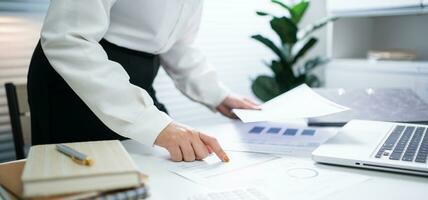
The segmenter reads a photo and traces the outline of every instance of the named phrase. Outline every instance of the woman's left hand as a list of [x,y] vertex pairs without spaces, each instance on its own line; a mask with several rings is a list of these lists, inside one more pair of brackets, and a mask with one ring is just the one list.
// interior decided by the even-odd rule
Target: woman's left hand
[[232,111],[232,109],[250,109],[259,110],[260,108],[258,104],[246,98],[235,95],[229,95],[224,99],[220,105],[216,107],[217,111],[218,111],[225,116],[233,119],[237,119],[237,117]]

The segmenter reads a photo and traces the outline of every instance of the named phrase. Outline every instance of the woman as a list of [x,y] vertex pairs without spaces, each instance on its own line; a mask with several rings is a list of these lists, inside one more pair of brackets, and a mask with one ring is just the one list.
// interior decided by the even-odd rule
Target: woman
[[167,149],[173,161],[191,161],[204,158],[213,151],[225,162],[228,158],[215,139],[197,131],[174,122],[167,114],[165,107],[156,98],[155,91],[152,86],[153,81],[161,64],[174,81],[178,89],[191,99],[220,112],[227,117],[234,117],[230,109],[237,108],[257,109],[257,105],[250,101],[228,93],[218,80],[215,72],[200,52],[192,46],[200,22],[203,0],[52,0],[41,33],[41,39],[34,52],[30,66],[28,78],[28,86],[29,100],[32,117],[32,130],[33,144],[40,144],[130,138],[147,145],[157,145]]

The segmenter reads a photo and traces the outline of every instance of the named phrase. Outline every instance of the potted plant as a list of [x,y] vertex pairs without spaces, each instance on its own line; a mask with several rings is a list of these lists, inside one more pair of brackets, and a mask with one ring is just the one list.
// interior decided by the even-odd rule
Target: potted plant
[[312,48],[316,45],[318,39],[312,36],[312,33],[323,27],[329,22],[335,19],[330,17],[324,18],[313,24],[307,26],[302,29],[298,26],[309,6],[309,1],[304,0],[290,6],[278,0],[271,1],[282,8],[287,12],[282,16],[276,16],[266,12],[258,11],[257,15],[271,17],[270,24],[273,30],[279,38],[281,44],[276,44],[271,40],[261,35],[253,35],[252,38],[260,42],[274,52],[277,58],[266,64],[273,72],[273,76],[265,75],[258,76],[252,83],[252,91],[261,101],[267,101],[301,84],[305,83],[312,87],[320,86],[319,78],[310,72],[315,68],[326,62],[326,58],[317,57],[309,59],[300,66],[296,66],[299,60]]

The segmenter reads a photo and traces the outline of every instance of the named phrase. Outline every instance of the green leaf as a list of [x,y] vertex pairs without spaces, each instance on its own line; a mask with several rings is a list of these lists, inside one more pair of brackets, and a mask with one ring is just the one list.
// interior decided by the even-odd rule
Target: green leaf
[[282,44],[290,44],[292,47],[292,44],[296,43],[297,39],[297,33],[298,29],[294,22],[289,19],[290,18],[283,17],[281,18],[275,18],[271,20],[271,26],[273,30],[277,33],[281,40]]
[[286,91],[292,86],[294,81],[295,81],[295,76],[291,67],[287,64],[285,64],[276,60],[274,60],[270,62],[272,63],[265,63],[273,72],[274,73],[274,77],[278,85],[280,91],[282,92]]
[[260,42],[269,48],[282,60],[287,60],[286,56],[284,55],[280,48],[279,48],[269,39],[263,36],[259,35],[255,35],[250,38],[252,38]]
[[274,77],[280,85],[284,82],[285,83],[289,84],[295,79],[294,74],[291,68],[288,64],[285,64],[276,60],[272,60],[270,63],[266,62],[263,63],[270,68],[274,74]]
[[318,56],[317,57],[307,60],[304,65],[304,73],[306,73],[312,70],[318,66],[324,64],[329,61],[329,59]]
[[307,51],[308,51],[316,44],[318,40],[316,38],[312,37],[308,40],[305,40],[300,42],[294,46],[296,49],[296,51],[293,50],[293,52],[296,52],[293,57],[292,65],[293,64],[295,64],[301,57],[305,55]]
[[[290,65],[287,63],[278,63],[278,65],[282,68],[281,72],[283,73],[278,75],[278,76],[282,78],[278,79],[281,83],[290,84],[294,81],[295,81],[295,75],[293,71],[292,65]],[[277,63],[273,63],[271,64],[275,64]],[[286,88],[288,88],[287,86]]]
[[256,14],[260,16],[272,16],[272,15],[266,12],[260,11],[256,11]]
[[294,18],[292,17],[296,14],[292,13],[294,12],[291,7],[290,7],[278,0],[272,0],[271,2],[280,6],[285,9],[289,12],[291,17]]
[[277,83],[273,77],[271,77],[264,75],[260,75],[262,76],[259,76],[253,81],[252,88],[253,93],[261,100],[265,102],[281,94],[281,92],[279,88]]
[[308,36],[314,32],[322,28],[329,23],[329,22],[334,21],[338,19],[337,17],[325,17],[310,25],[308,25],[304,28],[298,33],[298,38],[301,39],[302,39]]
[[272,70],[275,75],[275,77],[277,77],[281,75],[281,74],[285,72],[284,71],[283,67],[280,62],[273,60],[270,65],[271,70]]
[[283,54],[286,58],[284,65],[289,65],[289,64],[291,61],[292,53],[291,55],[292,46],[295,44],[284,44],[280,47],[282,47],[281,50]]
[[272,0],[272,3],[276,4],[280,6],[288,11],[293,22],[297,24],[298,24],[309,6],[309,2],[305,0],[303,0],[299,3],[291,7],[285,4],[279,0]]
[[301,75],[297,77],[295,82],[294,83],[292,88],[296,87],[304,83],[305,83],[306,77],[305,75]]
[[301,2],[297,4],[292,7],[292,13],[294,13],[294,15],[292,17],[293,22],[297,24],[298,24],[304,15],[306,11],[309,6],[309,2],[305,0],[302,0]]

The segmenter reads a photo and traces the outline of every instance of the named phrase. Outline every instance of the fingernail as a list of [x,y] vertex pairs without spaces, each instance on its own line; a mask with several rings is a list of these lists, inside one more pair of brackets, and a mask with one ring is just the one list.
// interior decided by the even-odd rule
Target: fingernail
[[229,157],[225,154],[223,157],[223,162],[229,162],[230,161]]

